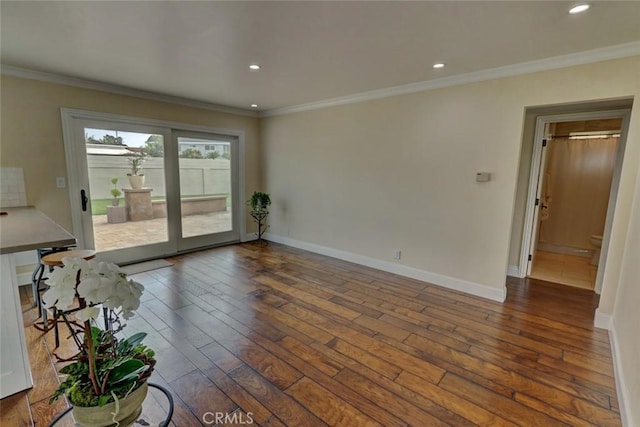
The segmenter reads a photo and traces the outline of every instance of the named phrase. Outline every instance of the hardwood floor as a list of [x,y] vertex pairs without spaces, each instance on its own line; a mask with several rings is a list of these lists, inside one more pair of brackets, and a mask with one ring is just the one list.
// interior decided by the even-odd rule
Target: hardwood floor
[[[151,380],[171,389],[176,402],[173,426],[214,425],[211,413],[233,413],[236,422],[250,420],[261,426],[429,426],[433,425],[620,426],[608,333],[592,327],[597,297],[593,292],[532,280],[508,279],[508,300],[502,304],[308,252],[272,243],[264,247],[250,243],[208,250],[168,259],[175,266],[142,273],[135,276],[146,288],[138,317],[129,321],[128,330],[149,332],[146,343],[157,351],[158,364]],[[26,331],[35,380],[34,389],[2,400],[2,426],[43,426],[65,406],[63,402],[51,408],[46,401],[57,383],[50,352],[52,340],[27,325]],[[25,320],[32,321],[32,311],[25,307]]]

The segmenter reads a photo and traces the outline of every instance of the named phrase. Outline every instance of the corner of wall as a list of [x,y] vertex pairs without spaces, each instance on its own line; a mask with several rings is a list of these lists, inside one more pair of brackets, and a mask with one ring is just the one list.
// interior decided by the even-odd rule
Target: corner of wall
[[620,358],[620,350],[618,346],[618,340],[614,321],[610,317],[609,326],[609,335],[613,361],[615,381],[620,413],[623,426],[633,427],[638,425],[634,421],[631,409],[631,402],[625,378],[622,371],[622,361]]
[[515,265],[510,265],[508,266],[507,275],[510,276],[515,277],[519,277],[520,272],[519,271],[519,267]]
[[600,308],[597,308],[595,313],[594,322],[594,326],[602,329],[611,330],[612,323],[612,319],[611,315],[607,313],[603,313]]

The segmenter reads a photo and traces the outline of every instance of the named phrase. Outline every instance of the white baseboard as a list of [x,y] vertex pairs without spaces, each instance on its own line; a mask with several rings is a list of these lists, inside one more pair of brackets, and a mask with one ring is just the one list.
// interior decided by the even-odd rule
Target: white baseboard
[[620,359],[620,351],[618,346],[618,342],[614,319],[610,319],[609,335],[611,347],[614,369],[614,375],[617,395],[622,423],[623,427],[634,427],[639,426],[634,421],[631,411],[631,402],[623,371],[622,370],[622,362]]
[[612,325],[611,315],[606,313],[602,313],[599,308],[597,308],[595,313],[594,322],[594,327],[610,330]]
[[19,286],[20,286],[33,283],[32,282],[32,273],[36,266],[34,264],[32,270],[31,268],[31,272],[26,272],[17,274],[17,282]]
[[29,251],[19,252],[12,254],[16,268],[17,282],[19,286],[21,285],[30,284],[32,280],[31,276],[38,262],[37,254],[35,250]]
[[506,287],[499,289],[468,281],[434,273],[399,264],[384,261],[374,258],[332,248],[301,241],[287,237],[266,233],[263,237],[267,240],[306,250],[373,268],[426,282],[500,302],[504,301],[506,297]]
[[241,242],[246,242],[253,241],[258,239],[256,233],[246,233],[241,236]]
[[520,277],[519,267],[514,265],[509,265],[508,268],[507,275],[509,276],[516,277]]

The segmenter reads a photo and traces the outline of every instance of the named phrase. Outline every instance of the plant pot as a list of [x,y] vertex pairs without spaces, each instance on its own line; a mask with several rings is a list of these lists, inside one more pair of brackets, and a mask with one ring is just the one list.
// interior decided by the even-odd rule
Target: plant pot
[[145,180],[145,176],[143,175],[129,175],[128,178],[132,189],[142,189],[144,185]]
[[113,198],[112,201],[112,206],[119,206],[119,198]]
[[112,402],[101,407],[73,407],[73,413],[78,425],[88,427],[103,427],[119,425],[119,427],[124,427],[132,425],[136,421],[142,410],[142,404],[146,397],[148,390],[148,386],[145,381],[140,387],[130,394],[124,399],[119,399],[119,410],[114,416],[113,414],[116,410],[116,402]]

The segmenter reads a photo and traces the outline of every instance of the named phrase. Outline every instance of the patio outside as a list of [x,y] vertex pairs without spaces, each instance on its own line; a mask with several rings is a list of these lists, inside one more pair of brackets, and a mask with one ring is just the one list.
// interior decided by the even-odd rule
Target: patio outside
[[[107,223],[107,215],[93,215],[93,221],[95,248],[98,252],[168,241],[167,224],[167,218],[157,218],[139,221],[129,221],[115,224]],[[215,212],[185,216],[182,219],[183,235],[196,235],[216,233],[231,230],[232,218],[231,207],[222,212]]]

